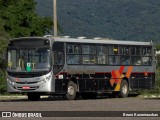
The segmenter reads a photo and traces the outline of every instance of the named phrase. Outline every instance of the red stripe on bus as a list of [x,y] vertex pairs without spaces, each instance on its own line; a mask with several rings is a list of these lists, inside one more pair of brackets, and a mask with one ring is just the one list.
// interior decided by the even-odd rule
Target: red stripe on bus
[[125,66],[121,66],[119,70],[120,76],[122,74]]
[[[131,72],[131,74],[145,74],[143,73],[151,74],[155,74],[155,72],[149,72],[143,71],[145,72]],[[95,74],[112,74],[112,72],[95,72]],[[56,76],[63,74],[70,74],[66,72],[61,72],[55,75]],[[123,72],[126,73],[128,72]],[[81,74],[80,73],[80,75],[81,75]]]

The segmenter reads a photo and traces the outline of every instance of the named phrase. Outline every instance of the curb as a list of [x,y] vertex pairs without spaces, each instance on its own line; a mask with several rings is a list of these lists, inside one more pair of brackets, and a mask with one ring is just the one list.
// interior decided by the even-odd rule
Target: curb
[[[7,99],[12,98],[24,98],[28,99],[28,97],[26,95],[22,96],[6,96],[8,95],[4,96],[3,95],[1,96],[0,94],[0,99],[3,98],[7,98],[5,99],[9,98]],[[41,96],[41,98],[48,98],[50,96]]]
[[[15,98],[22,99],[28,99],[27,95],[14,96],[14,95],[11,96],[7,95],[9,96],[5,95],[0,95],[0,99],[17,99]],[[137,97],[137,98],[160,98],[160,95],[140,95],[138,96]],[[41,98],[49,98],[53,96],[51,96],[41,96]],[[136,97],[135,97],[135,98],[136,98]]]
[[141,95],[138,97],[143,98],[160,98],[160,95]]
[[27,98],[27,96],[0,96],[0,98]]

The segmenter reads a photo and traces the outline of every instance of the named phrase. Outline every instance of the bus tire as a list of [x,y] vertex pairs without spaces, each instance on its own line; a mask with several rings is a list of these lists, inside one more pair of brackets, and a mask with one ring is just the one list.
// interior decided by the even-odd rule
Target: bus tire
[[69,81],[68,83],[67,90],[66,99],[69,100],[75,100],[76,99],[77,91],[77,84],[72,81]]
[[27,93],[28,99],[31,101],[39,101],[40,99],[40,94],[36,93]]
[[118,93],[118,97],[120,98],[124,98],[128,96],[129,92],[129,87],[128,83],[124,78],[121,83],[120,90]]

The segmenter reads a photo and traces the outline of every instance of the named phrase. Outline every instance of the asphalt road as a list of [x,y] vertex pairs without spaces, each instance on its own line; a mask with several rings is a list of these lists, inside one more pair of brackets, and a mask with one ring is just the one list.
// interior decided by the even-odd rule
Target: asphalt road
[[[156,110],[157,111],[160,111],[160,98],[141,98],[137,97],[119,98],[107,98],[84,100],[75,100],[69,101],[62,98],[52,97],[54,98],[43,98],[39,101],[29,101],[25,98],[6,98],[0,99],[0,111],[15,111],[21,112],[30,111],[39,113],[40,112],[44,111],[48,112],[52,116],[56,113],[51,114],[53,113],[49,111],[56,111],[60,112],[57,114],[65,114],[66,111],[72,111],[75,115],[77,114],[83,117],[74,117],[68,116],[70,117],[48,117],[42,118],[47,120],[51,119],[64,120],[68,119],[69,120],[75,119],[75,118],[80,120],[83,119],[97,120],[106,119],[124,119],[122,120],[128,119],[132,120],[133,119],[139,119],[144,120],[144,119],[148,120],[153,119],[160,119],[160,117],[116,117],[116,113],[121,115],[121,112],[118,111],[126,112],[129,111],[129,114],[126,115],[132,115],[132,113],[137,112],[138,114],[142,114],[143,112],[147,112],[149,111],[155,113],[153,114],[157,114]],[[100,116],[96,116],[99,113],[94,111],[108,111],[109,117],[105,117],[101,116],[101,114],[105,114],[104,113],[100,113]],[[81,112],[82,111],[89,111],[89,117],[84,117],[85,116],[85,112]],[[31,119],[38,120],[41,118],[23,118],[24,119]],[[78,110],[79,113],[74,112]],[[160,112],[158,112],[159,114],[158,115],[160,116]],[[95,116],[96,117],[92,117],[92,116],[96,115]],[[7,118],[2,118],[5,119],[9,119]],[[11,118],[14,119],[18,119],[16,118]],[[19,118],[19,119],[23,119],[21,118]]]

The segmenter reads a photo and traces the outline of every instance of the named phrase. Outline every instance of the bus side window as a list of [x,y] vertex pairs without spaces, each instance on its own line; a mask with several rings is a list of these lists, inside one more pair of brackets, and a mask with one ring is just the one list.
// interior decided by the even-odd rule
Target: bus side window
[[125,65],[130,65],[130,56],[126,56],[122,55],[120,57],[120,64]]
[[123,55],[129,55],[130,51],[129,53],[129,47],[125,46],[120,46],[120,54]]
[[109,55],[113,55],[114,54],[113,51],[113,46],[109,46]]
[[113,50],[114,52],[114,54],[118,54],[119,53],[118,46],[114,46]]
[[152,61],[151,57],[147,56],[143,56],[142,59],[143,65],[151,65]]
[[63,53],[62,52],[54,51],[53,53],[54,57],[53,61],[54,65],[63,65],[63,61],[64,57],[63,59]]
[[54,43],[53,46],[53,60],[54,58],[53,63],[55,65],[63,65],[64,63],[64,49],[63,45],[64,47],[63,43]]
[[67,64],[80,64],[81,56],[81,46],[79,44],[75,44],[71,43],[73,44],[67,44],[67,49],[66,50],[67,54],[66,61],[67,59]]
[[112,65],[118,65],[119,63],[119,56],[109,56],[109,64]]
[[73,53],[72,46],[69,46],[68,44],[67,49],[67,53]]
[[140,50],[141,52],[141,48],[140,47],[136,47],[136,55],[140,55],[141,54]]
[[85,64],[96,64],[96,55],[95,57],[96,53],[96,49],[94,45],[82,45],[82,63]]
[[126,55],[129,55],[130,53],[129,49],[130,48],[126,47],[125,52]]
[[74,46],[74,53],[78,54],[82,53],[81,52],[80,46]]
[[141,47],[137,46],[139,47],[135,46],[132,46],[130,50],[131,50],[131,64],[134,65],[142,65],[141,51]]
[[142,50],[142,59],[143,65],[151,65],[152,61],[151,56],[151,47],[143,47]]
[[149,47],[143,47],[142,50],[142,55],[146,56],[151,55],[151,48]]
[[119,53],[119,51],[118,46],[109,46],[109,55],[118,55]]
[[120,46],[120,64],[123,65],[129,65],[130,63],[130,50],[128,46]]
[[134,65],[141,65],[142,62],[141,57],[142,56],[132,56],[131,59],[131,63]]
[[81,51],[80,46],[81,45],[75,44],[67,44],[67,50],[66,48],[67,52],[67,53],[80,54]]
[[80,58],[81,60],[81,55],[67,55],[67,64],[81,64]]
[[100,64],[107,64],[107,55],[108,51],[106,46],[98,46],[96,47],[97,51],[97,63]]
[[119,57],[118,53],[119,55],[119,50],[117,45],[115,46],[109,46],[109,64],[112,65],[119,65]]
[[131,47],[131,55],[135,55],[136,53],[136,48],[135,47]]

